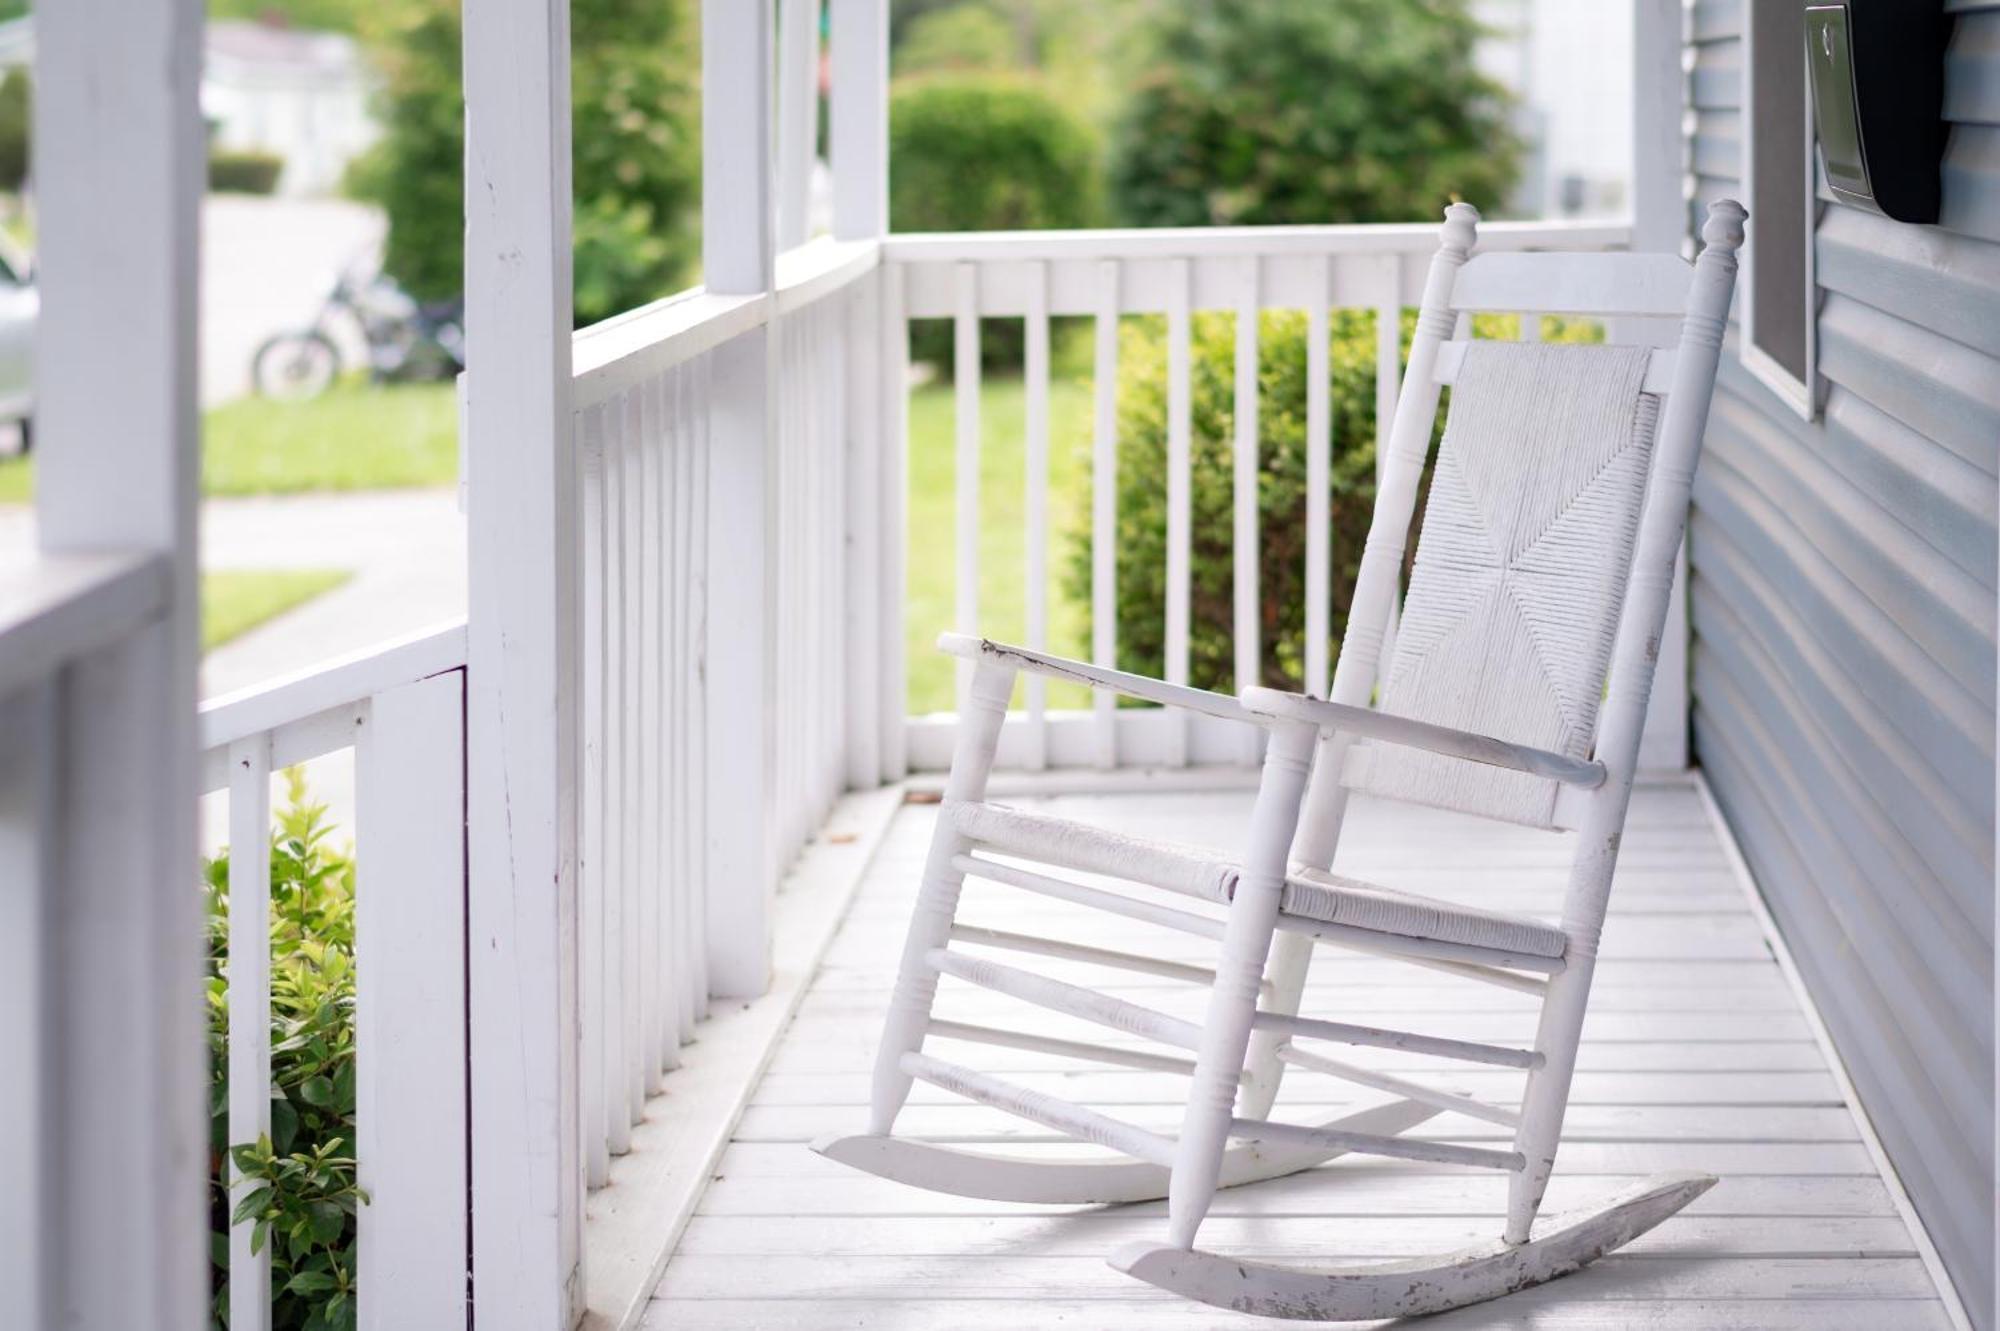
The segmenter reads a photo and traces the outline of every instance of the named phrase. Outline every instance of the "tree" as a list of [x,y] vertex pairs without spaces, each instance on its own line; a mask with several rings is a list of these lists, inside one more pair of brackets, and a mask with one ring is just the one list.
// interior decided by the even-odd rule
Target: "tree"
[[[697,94],[685,0],[575,0],[571,8],[575,304],[578,324],[595,321],[671,292],[687,279],[699,247],[692,211],[700,193]],[[426,300],[453,296],[462,289],[463,199],[463,110],[459,0],[402,0],[369,13],[366,33],[383,69],[385,137],[356,168],[351,191],[382,205],[390,216],[385,267],[410,293]]]
[[1506,124],[1506,91],[1479,73],[1473,56],[1480,29],[1465,0],[1340,0],[1336,3],[1299,3],[1295,0],[1184,0],[1154,8],[1140,31],[1151,56],[1114,133],[1112,187],[1117,211],[1130,224],[1163,226],[1400,222],[1431,219],[1454,197],[1487,209],[1503,201],[1515,177],[1520,146]]

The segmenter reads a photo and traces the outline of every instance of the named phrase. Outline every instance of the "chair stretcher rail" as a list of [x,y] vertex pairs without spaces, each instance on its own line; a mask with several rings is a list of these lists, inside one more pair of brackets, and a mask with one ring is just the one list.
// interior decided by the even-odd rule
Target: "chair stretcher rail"
[[950,937],[955,941],[1085,963],[1204,985],[1214,983],[1215,973],[1206,968],[1124,952],[969,925],[953,924]]
[[954,1021],[933,1019],[926,1028],[925,1035],[993,1046],[1047,1053],[1062,1057],[1180,1075],[1193,1075],[1195,1063],[1191,1060],[1139,1050],[1132,1050]]
[[1439,1089],[1401,1077],[1355,1066],[1308,1051],[1286,1046],[1277,1050],[1277,1057],[1288,1064],[1357,1084],[1388,1092],[1421,1103],[1509,1127],[1518,1126],[1520,1116],[1516,1111],[1478,1101],[1467,1095]]
[[1534,1051],[1372,1027],[1259,1011],[1253,1019],[1253,1028],[1289,1036],[1328,1040],[1339,1043],[1386,1048],[1496,1066],[1530,1069],[1542,1066],[1543,1056]]
[[933,969],[987,989],[1096,1024],[1143,1036],[1174,1047],[1193,1050],[1199,1047],[1200,1029],[1196,1024],[1127,1001],[994,962],[962,956],[939,947],[927,953],[925,960]]
[[1226,927],[1222,920],[1156,904],[962,853],[952,858],[952,867],[961,872],[1061,900],[1202,937],[1220,940]]
[[1517,1152],[1459,1146],[1448,1143],[1386,1136],[1279,1123],[1266,1120],[1236,1118],[1231,1120],[1230,1135],[1239,1139],[1289,1146],[1329,1147],[1360,1154],[1515,1171],[1525,1168],[1524,1156]]
[[1172,1166],[1175,1145],[1171,1139],[1064,1100],[919,1053],[905,1053],[900,1060],[901,1069],[910,1076],[995,1109],[1157,1165]]

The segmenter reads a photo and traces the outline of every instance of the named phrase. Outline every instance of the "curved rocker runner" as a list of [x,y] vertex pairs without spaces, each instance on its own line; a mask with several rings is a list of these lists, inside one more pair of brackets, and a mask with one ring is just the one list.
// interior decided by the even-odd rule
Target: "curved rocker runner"
[[[1163,1241],[1130,1245],[1111,1258],[1116,1269],[1194,1300],[1271,1317],[1332,1321],[1429,1314],[1490,1299],[1572,1272],[1671,1217],[1714,1184],[1708,1175],[1663,1175],[1579,1214],[1536,1221],[1557,1152],[1742,238],[1744,209],[1726,200],[1711,207],[1695,264],[1663,254],[1474,254],[1478,213],[1453,204],[1427,279],[1330,700],[1250,686],[1235,698],[955,634],[939,645],[973,663],[947,784],[875,1066],[867,1133],[814,1144],[826,1156],[888,1178],[962,1196],[1050,1204],[1168,1199]],[[1015,678],[1024,671],[1241,723],[1263,732],[1264,769],[1241,857],[1138,838],[986,800],[987,780]],[[1490,1170],[1507,1176],[1506,1221],[1494,1243],[1428,1259],[1315,1270],[1214,1255],[1194,1246],[1216,1189],[1290,1174],[1347,1153]],[[1520,916],[1362,881],[1333,870],[1350,792],[1572,834],[1574,852],[1560,921]],[[1321,942],[1529,994],[1541,1005],[1533,1043],[1521,1048],[1301,1014],[1306,968]],[[939,1057],[933,1042],[995,1046],[1188,1078],[1180,1131],[1172,1136]],[[1134,935],[1185,934],[1215,945],[1214,967],[957,923],[967,877],[1132,920]],[[897,1138],[892,1130],[916,1080],[1125,1159],[1032,1159]],[[1675,347],[1454,340],[1466,315],[1520,311],[1633,321],[1682,320]],[[1325,1044],[1407,1053],[1520,1073],[1518,1103],[1486,1104],[1411,1077],[1323,1053]],[[934,1018],[938,984],[942,978],[1117,1033],[1115,1044]],[[1022,955],[1207,987],[1200,1023],[1013,963]],[[1390,1096],[1390,1102],[1311,1126],[1270,1118],[1283,1075],[1294,1066]],[[1443,386],[1454,387],[1408,591],[1397,614],[1399,574]],[[1411,1132],[1440,1113],[1511,1129],[1508,1150]]]

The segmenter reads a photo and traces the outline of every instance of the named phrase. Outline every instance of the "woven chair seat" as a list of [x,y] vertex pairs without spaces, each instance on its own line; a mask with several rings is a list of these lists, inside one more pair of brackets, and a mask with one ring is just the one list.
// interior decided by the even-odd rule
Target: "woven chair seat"
[[[1110,875],[1222,904],[1232,899],[1241,870],[1232,859],[1208,848],[1133,836],[1062,818],[985,802],[945,801],[941,815],[980,849],[1082,872]],[[1551,958],[1562,956],[1567,939],[1561,928],[1534,918],[1507,914],[1427,897],[1296,864],[1291,866],[1279,909],[1286,915],[1412,939],[1423,939]]]

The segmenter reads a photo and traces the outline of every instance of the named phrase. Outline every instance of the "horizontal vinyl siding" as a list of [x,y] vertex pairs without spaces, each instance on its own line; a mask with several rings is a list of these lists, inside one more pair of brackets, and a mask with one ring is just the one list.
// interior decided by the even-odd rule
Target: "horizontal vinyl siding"
[[[1725,359],[1696,488],[1689,543],[1695,747],[1852,1075],[1861,1099],[1979,1326],[1991,1327],[1992,1275],[1995,638],[2000,559],[2000,4],[1960,2],[1947,73],[1948,140],[1942,225],[1916,228],[1836,204],[1823,207],[1815,242],[1824,412],[1806,423],[1731,358]],[[1742,3],[1702,0],[1691,13],[1690,118],[1691,232],[1710,200],[1742,196]]]

